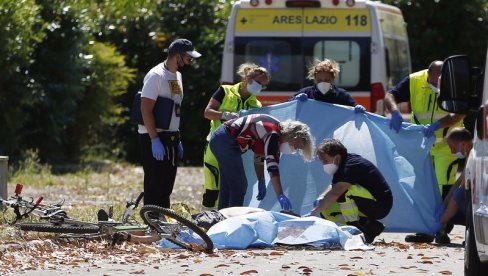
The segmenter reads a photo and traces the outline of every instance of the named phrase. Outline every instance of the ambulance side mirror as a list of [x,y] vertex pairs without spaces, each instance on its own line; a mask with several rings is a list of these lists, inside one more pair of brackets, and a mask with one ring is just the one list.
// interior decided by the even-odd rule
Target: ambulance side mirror
[[474,86],[472,70],[468,57],[464,55],[450,56],[443,63],[440,81],[440,93],[438,99],[439,108],[452,113],[465,114],[472,110],[476,110],[479,106],[479,97],[474,90]]

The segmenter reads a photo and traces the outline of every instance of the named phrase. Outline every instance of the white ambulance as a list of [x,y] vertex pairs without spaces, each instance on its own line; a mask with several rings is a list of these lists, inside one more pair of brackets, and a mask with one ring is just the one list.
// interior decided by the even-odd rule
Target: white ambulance
[[314,83],[306,79],[307,69],[315,60],[332,59],[340,64],[341,72],[335,84],[339,87],[346,89],[358,103],[366,107],[369,111],[383,114],[383,99],[386,91],[411,72],[411,66],[409,46],[405,23],[401,11],[396,7],[375,1],[353,0],[240,0],[233,5],[227,28],[222,63],[221,83],[230,84],[241,81],[235,73],[238,66],[245,62],[254,62],[270,70],[272,78],[266,90],[258,96],[265,106],[286,101],[300,89]]

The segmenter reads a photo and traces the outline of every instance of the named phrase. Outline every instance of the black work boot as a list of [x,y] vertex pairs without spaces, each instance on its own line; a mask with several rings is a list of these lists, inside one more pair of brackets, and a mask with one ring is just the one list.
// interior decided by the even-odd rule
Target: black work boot
[[449,232],[444,228],[437,232],[435,238],[435,242],[439,244],[449,244],[451,241],[447,233]]
[[382,233],[385,227],[382,223],[376,220],[367,218],[360,218],[360,223],[365,229],[365,234],[366,242],[368,243],[372,243],[376,237]]
[[372,243],[376,237],[382,233],[384,229],[384,225],[380,222],[379,221],[367,218],[360,218],[359,221],[349,222],[346,224],[357,227],[364,235],[366,244],[367,243]]
[[405,239],[406,242],[419,243],[430,243],[434,241],[434,237],[430,235],[422,233],[417,233],[415,234],[406,236]]

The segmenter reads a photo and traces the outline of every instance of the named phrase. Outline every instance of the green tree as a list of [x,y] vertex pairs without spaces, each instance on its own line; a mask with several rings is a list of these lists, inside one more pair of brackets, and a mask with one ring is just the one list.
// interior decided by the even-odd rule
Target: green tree
[[431,61],[437,59],[443,60],[449,56],[459,54],[467,54],[478,65],[482,67],[488,40],[488,2],[485,0],[466,0],[462,1],[450,0],[428,0],[420,1],[400,0],[384,1],[384,2],[398,6],[402,11],[407,24],[412,60],[412,67],[414,71],[426,68]]
[[42,40],[45,36],[43,29],[44,22],[40,16],[40,10],[33,0],[20,1],[12,0],[2,0],[0,4],[0,66],[1,70],[0,79],[0,105],[1,109],[0,116],[0,138],[0,155],[9,155],[18,153],[18,148],[22,146],[21,142],[18,138],[25,129],[23,126],[28,119],[28,115],[24,110],[33,104],[36,92],[36,83],[29,69],[30,65],[33,61],[33,54],[36,44]]
[[35,103],[27,112],[31,115],[26,126],[27,131],[23,133],[24,145],[28,148],[38,148],[41,158],[56,162],[63,161],[72,154],[69,146],[74,137],[67,137],[67,128],[76,122],[74,116],[78,103],[83,93],[82,79],[84,79],[84,56],[83,45],[87,44],[89,40],[85,35],[86,31],[81,28],[83,23],[82,18],[78,17],[79,11],[76,6],[71,6],[61,1],[42,0],[38,2],[42,9],[41,16],[48,24],[46,30],[47,36],[36,48],[34,62],[31,66],[32,74],[39,86]]
[[114,147],[120,141],[115,135],[114,129],[125,121],[120,115],[123,109],[118,101],[119,97],[126,92],[129,83],[133,77],[133,71],[124,65],[124,57],[118,54],[113,46],[96,42],[94,36],[99,31],[88,8],[95,1],[79,1],[70,3],[60,0],[41,0],[37,2],[42,8],[41,16],[47,23],[47,36],[36,48],[34,63],[30,67],[34,78],[38,84],[40,93],[27,112],[32,115],[25,126],[29,130],[22,134],[25,148],[38,148],[42,158],[51,162],[77,162],[82,158],[83,152],[100,153],[105,149],[107,155],[117,152]]
[[128,86],[134,77],[134,70],[125,66],[124,56],[120,55],[114,46],[103,43],[91,41],[89,44],[85,58],[87,62],[86,70],[88,71],[83,81],[84,89],[83,97],[78,102],[75,115],[76,124],[70,126],[68,130],[68,137],[75,138],[70,148],[72,149],[82,149],[82,151],[77,151],[75,155],[87,157],[124,157],[125,153],[123,150],[125,145],[125,139],[120,139],[117,135],[117,129],[127,121],[127,118],[122,115],[124,108],[118,100],[121,96],[125,94]]

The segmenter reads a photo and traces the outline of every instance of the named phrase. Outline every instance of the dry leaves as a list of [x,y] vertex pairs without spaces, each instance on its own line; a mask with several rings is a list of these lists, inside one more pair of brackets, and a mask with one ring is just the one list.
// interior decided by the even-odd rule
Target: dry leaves
[[256,274],[259,272],[256,270],[249,270],[247,271],[241,272],[240,275],[247,275]]

